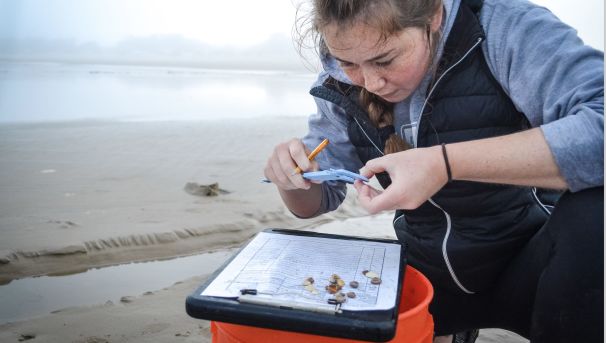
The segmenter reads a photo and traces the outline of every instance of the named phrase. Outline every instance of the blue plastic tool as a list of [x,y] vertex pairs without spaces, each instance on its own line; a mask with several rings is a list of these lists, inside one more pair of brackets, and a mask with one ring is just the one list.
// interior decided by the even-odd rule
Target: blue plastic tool
[[[304,178],[311,181],[340,181],[348,183],[354,183],[355,180],[360,180],[366,182],[370,180],[363,176],[344,169],[330,169],[328,170],[316,171],[303,173],[302,176]],[[261,182],[266,183],[271,183],[271,181],[267,179],[262,179]]]
[[326,170],[311,172],[307,172],[302,174],[303,178],[307,179],[311,181],[340,181],[348,183],[354,183],[355,180],[360,180],[366,182],[370,181],[367,178],[363,176],[344,169],[330,169]]

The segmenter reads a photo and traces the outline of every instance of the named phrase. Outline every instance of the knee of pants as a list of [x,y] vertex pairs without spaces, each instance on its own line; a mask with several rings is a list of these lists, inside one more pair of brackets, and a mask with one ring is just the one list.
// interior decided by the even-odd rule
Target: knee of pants
[[559,242],[563,244],[577,242],[603,248],[604,220],[604,202],[603,187],[597,187],[573,193],[567,192],[559,199],[546,225],[554,241]]
[[604,247],[604,209],[603,186],[574,193],[566,192],[557,204],[549,220],[545,225],[554,242],[554,255],[552,259],[552,268],[556,268],[570,275],[584,275],[588,287],[592,288],[603,283],[603,273],[604,261],[603,257]]

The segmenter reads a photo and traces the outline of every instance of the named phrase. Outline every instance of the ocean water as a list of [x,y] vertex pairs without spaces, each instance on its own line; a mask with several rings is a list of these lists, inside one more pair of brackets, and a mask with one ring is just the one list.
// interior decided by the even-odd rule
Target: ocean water
[[[145,292],[158,290],[194,276],[210,274],[234,253],[233,249],[227,249],[201,254],[160,261],[138,262],[101,268],[94,268],[82,273],[62,276],[44,276],[14,280],[8,284],[0,286],[0,324],[39,317],[64,308],[88,305],[102,304],[108,301],[119,303],[122,296],[139,296]],[[185,299],[176,299],[177,302]]]
[[158,121],[250,118],[262,116],[307,116],[315,111],[315,104],[308,92],[316,77],[313,73],[290,71],[215,70],[191,68],[80,64],[36,63],[0,63],[0,123],[52,122],[82,120]]

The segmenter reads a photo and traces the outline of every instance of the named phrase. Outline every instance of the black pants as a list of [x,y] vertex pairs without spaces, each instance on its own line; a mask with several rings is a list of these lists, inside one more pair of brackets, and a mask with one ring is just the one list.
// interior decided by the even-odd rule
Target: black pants
[[444,335],[476,328],[501,328],[515,332],[535,342],[604,342],[604,302],[603,298],[604,276],[604,203],[603,186],[575,193],[565,193],[557,203],[550,218],[503,272],[492,291],[469,295],[457,295],[440,289],[439,285],[435,285],[435,296],[430,308],[435,320],[436,335]]

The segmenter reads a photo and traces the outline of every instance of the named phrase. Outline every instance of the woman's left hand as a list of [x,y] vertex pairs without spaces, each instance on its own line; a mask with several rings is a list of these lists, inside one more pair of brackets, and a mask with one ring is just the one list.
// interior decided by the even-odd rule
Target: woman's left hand
[[369,213],[374,214],[384,210],[407,209],[415,209],[426,201],[446,184],[448,180],[445,163],[440,146],[425,148],[419,148],[391,154],[368,161],[364,167],[360,170],[360,174],[370,178],[376,174],[387,171],[393,183],[382,192],[360,181],[355,181],[354,186],[358,192],[358,199],[360,203]]

